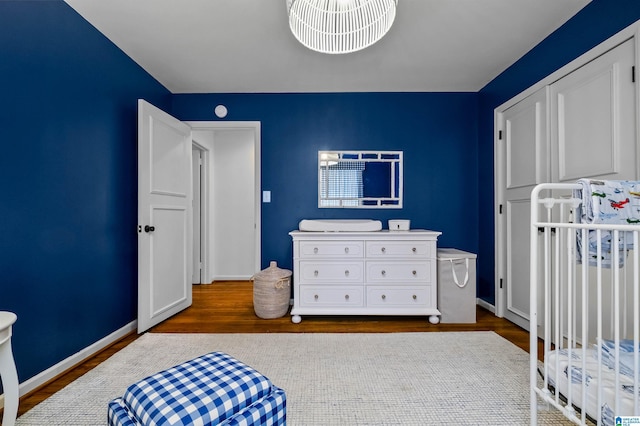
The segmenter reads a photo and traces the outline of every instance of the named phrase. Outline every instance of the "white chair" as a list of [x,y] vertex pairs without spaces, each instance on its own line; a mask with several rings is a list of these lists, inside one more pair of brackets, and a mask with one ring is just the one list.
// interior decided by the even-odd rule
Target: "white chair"
[[4,392],[4,411],[2,423],[3,426],[14,426],[17,415],[19,400],[18,378],[11,346],[12,326],[18,318],[15,313],[4,311],[0,311],[0,375]]

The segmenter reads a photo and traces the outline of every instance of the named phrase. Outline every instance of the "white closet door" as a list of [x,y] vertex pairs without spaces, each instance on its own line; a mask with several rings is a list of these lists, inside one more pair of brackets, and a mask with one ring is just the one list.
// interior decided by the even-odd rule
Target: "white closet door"
[[548,180],[547,136],[547,89],[543,88],[503,112],[503,136],[500,147],[502,162],[501,172],[502,208],[503,212],[499,217],[500,243],[501,248],[499,255],[503,290],[501,306],[504,317],[524,328],[529,330],[529,269],[529,254],[530,194],[535,185]]
[[637,157],[635,121],[635,91],[632,74],[632,68],[634,64],[634,40],[629,40],[574,71],[551,85],[551,110],[552,182],[571,182],[583,177],[592,177],[612,179],[637,179]]
[[636,90],[633,80],[633,66],[635,62],[635,42],[631,39],[604,53],[500,113],[498,125],[503,129],[504,136],[497,146],[497,196],[503,212],[497,212],[496,265],[498,279],[503,285],[497,292],[497,313],[529,330],[529,249],[530,193],[534,185],[541,182],[573,182],[582,177],[609,179],[638,179],[636,131]]
[[[635,88],[633,80],[633,68],[635,61],[635,42],[631,39],[621,44],[551,85],[552,103],[553,107],[551,119],[552,143],[552,177],[555,182],[571,182],[583,177],[602,179],[626,179],[635,180],[639,177],[637,168],[638,154],[635,119],[636,115]],[[599,299],[608,307],[610,294],[605,291],[602,297],[595,292],[596,286],[590,286],[588,301],[592,305]],[[576,308],[577,332],[581,333],[581,308],[579,304]],[[597,316],[589,316],[589,328],[591,336],[596,328]],[[576,268],[576,282],[582,282],[582,268]],[[610,314],[604,313],[604,329],[609,327]],[[589,268],[590,282],[595,282],[593,268]],[[633,300],[633,295],[630,291],[626,300]],[[582,294],[578,289],[577,298],[581,300]],[[607,280],[604,288],[609,288]],[[593,305],[590,311],[595,312]]]

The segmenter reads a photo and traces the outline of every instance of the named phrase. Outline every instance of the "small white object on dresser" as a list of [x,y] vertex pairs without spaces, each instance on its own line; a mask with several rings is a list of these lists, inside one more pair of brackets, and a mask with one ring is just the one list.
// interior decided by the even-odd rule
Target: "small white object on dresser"
[[292,231],[294,264],[293,269],[294,303],[291,311],[292,322],[299,323],[303,315],[425,315],[433,325],[439,322],[440,313],[437,307],[436,257],[437,251],[437,239],[441,232],[425,230],[395,231],[384,231],[372,232],[316,232]]

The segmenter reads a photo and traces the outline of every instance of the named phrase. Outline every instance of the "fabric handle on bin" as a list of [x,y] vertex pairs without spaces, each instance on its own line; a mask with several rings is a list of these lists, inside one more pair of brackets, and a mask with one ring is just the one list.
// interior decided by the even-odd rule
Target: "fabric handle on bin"
[[[456,259],[447,259],[451,263],[453,279],[456,285],[461,288],[464,288],[468,282],[469,278],[469,258],[458,258]],[[464,281],[461,285],[460,283],[457,276],[455,268],[455,264],[454,261],[458,260],[462,260],[464,259],[466,262],[466,271],[464,279]]]

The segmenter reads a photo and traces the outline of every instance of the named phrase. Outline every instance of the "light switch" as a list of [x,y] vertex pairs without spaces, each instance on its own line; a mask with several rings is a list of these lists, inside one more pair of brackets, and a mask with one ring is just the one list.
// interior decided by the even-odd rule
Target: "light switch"
[[263,191],[263,203],[270,203],[271,201],[271,191]]

